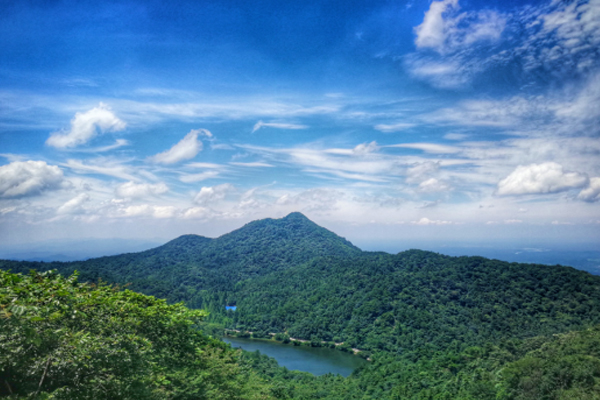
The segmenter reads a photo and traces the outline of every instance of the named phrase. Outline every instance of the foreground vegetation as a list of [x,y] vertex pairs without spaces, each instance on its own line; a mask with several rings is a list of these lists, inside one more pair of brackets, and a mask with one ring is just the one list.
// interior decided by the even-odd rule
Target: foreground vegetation
[[269,399],[267,386],[252,372],[238,364],[238,355],[222,342],[209,338],[196,329],[196,325],[207,315],[204,311],[188,309],[181,304],[169,305],[163,300],[101,284],[80,284],[75,277],[65,278],[53,272],[24,276],[0,271],[0,395],[12,398],[95,399]]
[[[415,250],[397,254],[367,253],[296,213],[280,220],[257,221],[215,240],[189,234],[150,251],[71,263],[33,263],[0,261],[0,268],[20,272],[56,268],[64,276],[81,269],[80,280],[96,282],[100,278],[119,284],[130,283],[129,289],[164,298],[167,302],[129,291],[103,285],[80,284],[74,277],[62,278],[54,272],[25,276],[3,273],[0,295],[0,396],[53,396],[57,398],[168,398],[389,399],[600,399],[600,278],[568,267],[509,263],[477,257],[451,257]],[[222,343],[199,332],[199,328],[217,338],[225,328],[253,332],[254,337],[299,338],[315,345],[342,343],[341,349],[361,348],[361,355],[373,361],[347,378],[328,375],[317,377],[280,368],[269,357],[232,351]],[[211,312],[186,309],[179,301],[190,307],[206,309]],[[226,311],[224,305],[237,305],[236,311]]]

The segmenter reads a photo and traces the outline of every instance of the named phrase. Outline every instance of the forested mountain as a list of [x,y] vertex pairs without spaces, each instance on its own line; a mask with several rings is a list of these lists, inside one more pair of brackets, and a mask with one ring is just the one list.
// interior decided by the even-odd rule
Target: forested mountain
[[346,240],[315,224],[300,213],[293,213],[282,219],[267,219],[252,222],[237,230],[215,239],[194,235],[185,235],[173,240],[162,246],[144,252],[97,258],[79,262],[22,262],[0,261],[0,268],[27,273],[29,269],[42,270],[55,269],[65,275],[71,275],[76,269],[80,274],[80,280],[94,281],[101,278],[110,282],[131,283],[131,289],[166,299],[173,302],[182,301],[193,307],[206,307],[207,294],[200,291],[222,292],[231,290],[238,281],[264,275],[296,266],[318,257],[334,255],[342,257],[360,254],[361,250]]
[[[358,347],[374,361],[347,379],[328,377],[313,378],[279,370],[266,359],[244,359],[254,370],[278,388],[273,392],[277,398],[379,399],[384,398],[449,399],[539,398],[556,399],[577,394],[578,398],[599,398],[600,360],[594,346],[600,342],[596,327],[600,322],[600,277],[568,267],[510,263],[478,257],[452,257],[416,250],[392,254],[361,251],[346,240],[318,226],[298,212],[281,219],[256,221],[216,239],[187,234],[157,248],[143,252],[70,263],[35,263],[0,261],[0,268],[19,272],[54,269],[65,275],[80,271],[80,280],[102,280],[129,285],[130,289],[210,311],[209,320],[220,327],[254,332],[255,337],[271,332],[311,340],[313,344],[344,342],[341,348]],[[225,311],[225,304],[236,304],[237,311]],[[556,373],[562,376],[560,385],[555,383]],[[555,362],[565,367],[556,370]]]

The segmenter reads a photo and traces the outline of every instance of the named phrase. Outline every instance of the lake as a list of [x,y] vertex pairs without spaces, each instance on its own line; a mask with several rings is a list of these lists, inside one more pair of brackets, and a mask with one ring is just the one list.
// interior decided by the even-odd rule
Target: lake
[[252,352],[258,350],[263,354],[267,355],[276,359],[280,366],[284,366],[290,370],[297,370],[311,373],[315,375],[323,375],[329,373],[337,374],[347,377],[356,369],[368,362],[357,356],[329,348],[286,345],[280,342],[268,340],[252,339],[232,337],[224,337],[223,341],[230,344],[235,348],[241,348],[244,350]]

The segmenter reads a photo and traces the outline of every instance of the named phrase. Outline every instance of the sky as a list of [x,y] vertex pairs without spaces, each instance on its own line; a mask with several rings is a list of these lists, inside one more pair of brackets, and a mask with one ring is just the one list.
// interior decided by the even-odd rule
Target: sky
[[413,246],[432,241],[460,244],[477,242],[553,246],[598,245],[600,236],[600,1],[362,0],[327,1],[231,0],[207,1],[18,1],[0,3],[0,241],[6,246],[20,246],[48,240],[115,239],[165,241],[190,232],[214,238],[259,218],[280,218],[295,210],[359,245],[382,243]]

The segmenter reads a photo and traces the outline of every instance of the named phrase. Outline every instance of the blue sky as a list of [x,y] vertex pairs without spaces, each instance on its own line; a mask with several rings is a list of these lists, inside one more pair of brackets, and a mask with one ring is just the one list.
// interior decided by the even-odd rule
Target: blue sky
[[20,244],[50,239],[117,238],[166,240],[187,232],[215,237],[256,218],[279,218],[295,210],[357,243],[495,242],[554,244],[599,242],[600,228],[600,1],[307,1],[264,1],[119,1],[18,1],[0,4],[0,239],[6,244]]

